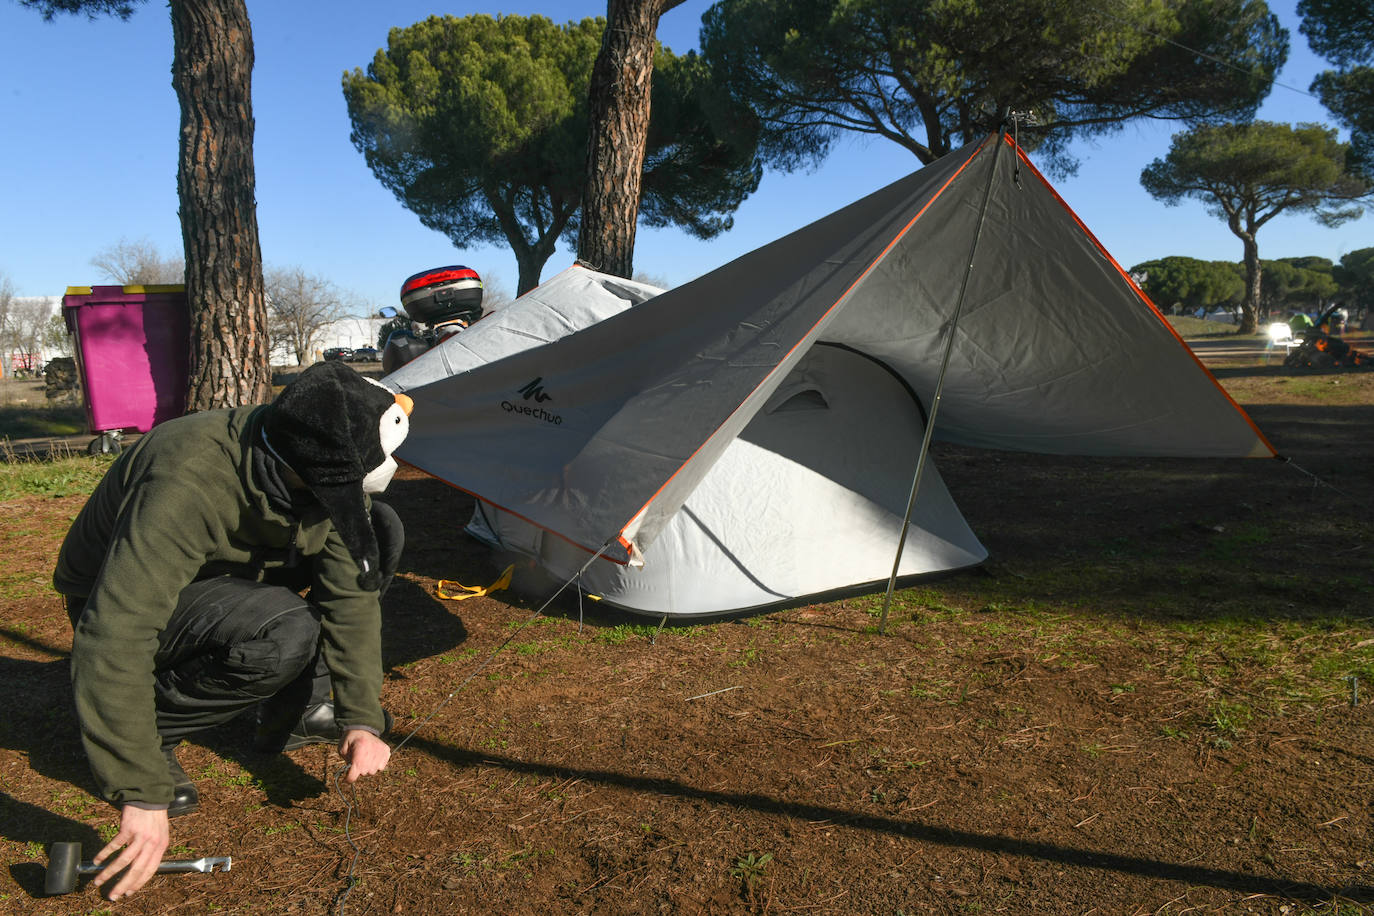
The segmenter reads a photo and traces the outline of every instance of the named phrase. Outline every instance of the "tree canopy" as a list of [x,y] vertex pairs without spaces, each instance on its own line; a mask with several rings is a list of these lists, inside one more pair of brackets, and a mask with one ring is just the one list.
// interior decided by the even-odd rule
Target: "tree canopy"
[[1347,252],[1333,268],[1333,276],[1341,286],[1341,294],[1349,297],[1353,305],[1374,310],[1374,246]]
[[1060,172],[1073,166],[1064,148],[1072,138],[1112,132],[1138,117],[1209,123],[1252,117],[1287,54],[1288,37],[1262,0],[1123,0],[1109,4],[1084,4],[1068,0],[719,0],[704,17],[701,42],[704,56],[733,94],[757,112],[766,130],[764,149],[770,162],[786,169],[822,158],[838,137],[849,131],[889,139],[927,162],[1000,126],[1007,111],[1033,111],[1037,125],[1021,128],[1023,145],[1038,145]]
[[[544,17],[437,17],[389,32],[388,47],[378,51],[368,69],[344,73],[343,89],[352,124],[351,138],[378,179],[427,226],[445,234],[459,248],[476,243],[509,243],[519,264],[519,293],[534,287],[560,239],[574,240],[586,176],[589,82],[605,23],[594,18],[559,26]],[[739,130],[728,109],[711,117],[707,71],[693,54],[680,58],[661,48],[656,56],[653,107],[645,166],[641,217],[647,225],[677,225],[703,238],[730,227],[730,214],[757,185],[759,175],[750,134]]]
[[1142,172],[1141,183],[1150,194],[1171,206],[1190,198],[1202,201],[1213,215],[1225,220],[1231,232],[1243,241],[1246,289],[1239,332],[1254,332],[1261,293],[1261,271],[1256,234],[1270,219],[1284,212],[1308,212],[1328,226],[1358,217],[1363,210],[1357,203],[1370,195],[1371,185],[1346,167],[1348,145],[1337,140],[1336,132],[1317,125],[1293,126],[1268,122],[1200,127],[1174,136],[1167,157],[1155,160]]
[[1290,310],[1319,311],[1339,292],[1339,286],[1332,274],[1332,262],[1323,258],[1288,258],[1262,261],[1261,290],[1260,305],[1262,312],[1281,314]]
[[1130,273],[1139,279],[1140,285],[1157,307],[1169,312],[1176,306],[1187,312],[1193,312],[1200,308],[1210,311],[1219,308],[1232,308],[1240,303],[1244,286],[1241,271],[1233,261],[1207,261],[1185,256],[1169,256],[1139,264],[1131,268]]
[[18,0],[20,5],[40,10],[46,20],[52,20],[57,13],[83,13],[90,19],[95,19],[102,15],[112,15],[125,20],[133,13],[135,4],[146,2],[146,0]]
[[1351,165],[1374,177],[1374,0],[1302,0],[1297,7],[1302,20],[1300,28],[1314,51],[1337,65],[1338,69],[1322,72],[1313,82],[1311,88],[1342,125],[1350,129]]

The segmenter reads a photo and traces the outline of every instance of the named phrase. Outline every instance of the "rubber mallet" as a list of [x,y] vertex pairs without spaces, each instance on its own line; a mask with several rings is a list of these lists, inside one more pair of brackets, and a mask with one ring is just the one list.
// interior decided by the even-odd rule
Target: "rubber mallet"
[[[45,893],[49,895],[60,895],[74,892],[79,875],[96,875],[104,866],[81,860],[81,845],[75,842],[53,843],[45,877]],[[162,862],[155,871],[160,874],[195,872],[208,873],[213,872],[216,866],[222,866],[221,871],[231,871],[232,857],[204,857],[196,860],[174,860]]]

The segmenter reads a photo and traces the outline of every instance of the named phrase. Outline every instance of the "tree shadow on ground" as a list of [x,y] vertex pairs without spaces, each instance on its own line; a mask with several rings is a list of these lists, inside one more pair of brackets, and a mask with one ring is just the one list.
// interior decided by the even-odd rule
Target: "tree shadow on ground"
[[670,779],[539,763],[458,748],[417,737],[409,745],[457,768],[496,766],[517,774],[547,779],[574,780],[656,796],[667,796],[705,804],[739,809],[814,823],[827,823],[919,842],[974,851],[1020,856],[1071,867],[1079,867],[1200,886],[1208,886],[1257,895],[1272,895],[1316,904],[1336,900],[1363,904],[1374,903],[1374,886],[1332,887],[1235,871],[1018,838],[1011,836],[955,829],[918,821],[876,816],[823,805],[794,803],[755,793],[736,793],[698,788]]
[[1374,482],[1363,472],[1374,452],[1367,430],[1374,424],[1374,406],[1321,408],[1263,405],[1252,409],[1252,416],[1289,461],[1253,459],[1085,458],[995,452],[942,445],[933,454],[949,490],[991,557],[981,574],[962,573],[948,579],[949,592],[977,594],[990,603],[1062,602],[1121,617],[1212,619],[1245,616],[1260,618],[1367,618],[1367,602],[1351,599],[1374,592],[1374,567],[1363,544],[1374,512]]

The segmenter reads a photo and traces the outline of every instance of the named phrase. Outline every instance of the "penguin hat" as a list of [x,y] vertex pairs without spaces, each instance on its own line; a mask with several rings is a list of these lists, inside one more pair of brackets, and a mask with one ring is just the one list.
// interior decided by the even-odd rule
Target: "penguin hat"
[[361,374],[341,362],[329,361],[312,365],[282,391],[266,410],[263,426],[267,446],[294,471],[323,506],[359,568],[358,585],[365,590],[376,590],[381,582],[379,550],[365,495],[384,491],[398,467],[392,455],[408,435],[412,400]]

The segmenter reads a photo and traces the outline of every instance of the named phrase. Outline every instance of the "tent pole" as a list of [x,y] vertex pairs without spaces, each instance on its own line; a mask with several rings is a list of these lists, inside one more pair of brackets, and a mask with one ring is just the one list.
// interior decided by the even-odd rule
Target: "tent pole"
[[997,135],[975,233],[971,245],[966,269],[948,328],[948,334],[916,465],[891,574],[888,582],[879,625],[879,633],[884,633],[911,519],[927,459],[947,369],[950,362],[958,322],[963,306],[988,208],[999,155],[1004,139],[1000,129]]

